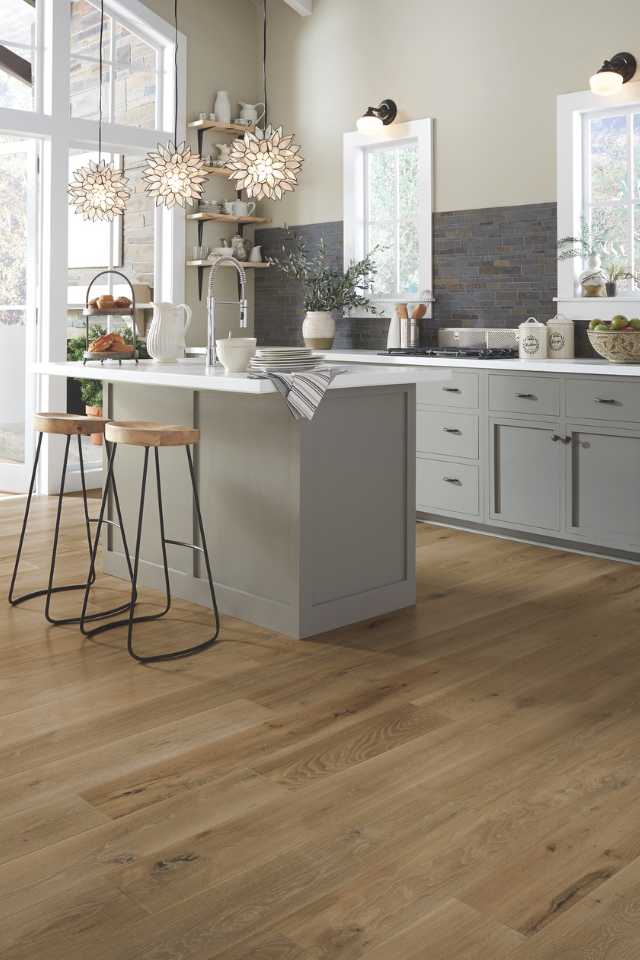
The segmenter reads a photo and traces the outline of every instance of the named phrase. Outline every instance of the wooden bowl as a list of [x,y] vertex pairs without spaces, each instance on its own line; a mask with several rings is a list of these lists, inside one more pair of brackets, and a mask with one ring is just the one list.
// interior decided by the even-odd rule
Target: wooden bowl
[[640,331],[606,331],[588,330],[588,337],[592,347],[602,357],[612,363],[640,363]]

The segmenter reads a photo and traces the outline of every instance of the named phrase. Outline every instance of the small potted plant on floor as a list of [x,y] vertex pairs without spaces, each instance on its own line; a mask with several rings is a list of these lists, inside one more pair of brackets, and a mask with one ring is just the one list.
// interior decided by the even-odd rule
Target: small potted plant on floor
[[376,273],[375,256],[377,248],[361,260],[351,264],[346,271],[331,265],[324,240],[320,241],[316,252],[310,252],[304,240],[288,230],[280,257],[270,258],[270,263],[288,277],[300,282],[303,286],[306,315],[302,327],[302,333],[305,344],[314,349],[331,349],[335,335],[335,313],[360,308],[374,314],[379,312],[370,305],[371,284]]
[[[81,383],[80,391],[82,400],[85,406],[85,412],[88,417],[102,417],[103,390],[101,381],[84,379]],[[96,445],[101,445],[103,441],[103,435],[100,433],[90,435],[90,442]]]

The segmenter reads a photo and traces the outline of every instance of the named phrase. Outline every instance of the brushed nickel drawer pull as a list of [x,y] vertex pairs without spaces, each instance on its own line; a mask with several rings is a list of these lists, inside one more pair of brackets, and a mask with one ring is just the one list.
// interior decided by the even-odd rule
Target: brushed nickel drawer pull
[[443,427],[443,432],[450,434],[459,435],[463,434],[462,433],[461,429],[455,428]]
[[563,439],[561,436],[555,433],[551,435],[551,438],[552,442],[556,442]]
[[459,478],[443,476],[442,480],[450,484],[461,486],[463,484],[462,483],[459,479]]
[[459,393],[461,392],[460,388],[454,387],[442,387],[443,391],[453,393]]
[[537,399],[535,395],[530,393],[516,393],[516,397],[520,399],[536,400]]
[[596,397],[594,402],[601,404],[616,405],[618,401],[613,398],[602,398]]

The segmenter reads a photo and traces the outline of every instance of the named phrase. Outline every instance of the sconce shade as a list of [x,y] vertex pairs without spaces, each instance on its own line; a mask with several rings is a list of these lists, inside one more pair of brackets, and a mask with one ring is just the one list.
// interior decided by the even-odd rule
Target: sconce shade
[[605,60],[598,72],[590,77],[590,88],[593,93],[600,95],[612,95],[620,91],[624,83],[632,79],[636,71],[636,59],[631,53],[618,53],[609,60]]
[[357,119],[357,128],[360,133],[367,134],[374,134],[382,130],[384,125],[382,120],[371,112],[370,108],[366,114]]

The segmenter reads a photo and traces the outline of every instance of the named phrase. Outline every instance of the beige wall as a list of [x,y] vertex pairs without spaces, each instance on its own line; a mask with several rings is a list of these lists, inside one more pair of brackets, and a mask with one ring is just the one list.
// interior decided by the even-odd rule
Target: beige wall
[[[195,119],[199,113],[212,110],[217,89],[228,89],[233,103],[242,100],[254,102],[258,99],[259,55],[259,42],[257,28],[258,15],[253,0],[179,0],[179,28],[188,38],[187,119]],[[206,320],[205,299],[198,301],[196,269],[186,268],[186,299],[194,311],[193,325],[187,339],[194,344],[203,344],[206,340]],[[235,195],[233,187],[221,178],[210,178],[208,194],[215,199],[232,199]],[[173,24],[174,0],[144,0],[147,6]],[[205,225],[203,242],[211,246],[222,235],[232,236],[234,230],[210,223]],[[228,311],[219,317],[223,335],[230,329],[238,330],[238,312],[228,307]],[[186,248],[188,258],[197,240],[196,224],[186,223]],[[235,284],[230,276],[221,287],[222,294],[235,297]],[[216,140],[212,133],[206,133],[203,151],[208,154]],[[195,147],[197,138],[191,133],[190,140]],[[228,137],[222,137],[223,142],[230,142]],[[252,307],[252,294],[249,299]]]
[[557,94],[583,89],[604,58],[627,48],[640,57],[640,7],[636,0],[619,0],[604,7],[600,0],[356,0],[315,0],[313,16],[302,19],[280,0],[271,0],[270,81],[270,117],[296,133],[306,159],[299,191],[273,209],[274,222],[305,223],[342,219],[341,140],[366,106],[389,96],[398,102],[402,120],[430,116],[436,119],[436,210],[442,211],[555,200],[555,110]]

